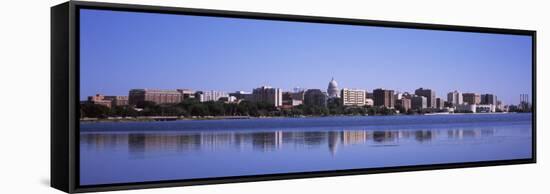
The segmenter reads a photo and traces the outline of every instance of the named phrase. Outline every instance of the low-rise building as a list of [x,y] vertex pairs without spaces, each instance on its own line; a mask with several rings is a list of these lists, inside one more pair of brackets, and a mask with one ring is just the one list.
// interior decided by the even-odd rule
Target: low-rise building
[[476,105],[476,112],[479,113],[487,113],[496,112],[496,106],[491,104],[483,104],[479,105]]
[[112,101],[104,98],[106,97],[100,94],[96,94],[95,96],[89,96],[88,99],[88,103],[96,104],[105,106],[109,108],[113,107],[112,106]]
[[220,98],[224,97],[228,97],[230,96],[226,93],[222,91],[219,91],[212,90],[208,91],[200,91],[202,92],[197,95],[196,94],[197,99],[201,102],[213,101],[217,101],[221,99]]
[[229,93],[229,96],[234,96],[237,100],[241,100],[250,99],[252,98],[252,94],[251,92],[241,91],[235,91],[237,92]]
[[220,97],[218,101],[220,101],[226,103],[236,103],[238,102],[236,97],[232,96],[226,96],[224,97]]
[[182,94],[179,92],[175,90],[169,90],[149,89],[132,89],[129,93],[129,104],[131,105],[135,105],[141,102],[147,101],[156,103],[157,104],[171,104],[180,103],[182,100]]
[[177,89],[176,91],[180,92],[182,96],[182,101],[186,99],[191,99],[195,98],[195,91],[194,91],[190,89]]
[[111,107],[120,106],[124,106],[129,105],[128,100],[128,96],[105,96],[104,99],[106,100],[110,100],[111,102]]
[[455,108],[455,112],[464,113],[476,113],[477,107],[477,105],[475,104],[469,104],[465,103],[465,104],[456,105]]

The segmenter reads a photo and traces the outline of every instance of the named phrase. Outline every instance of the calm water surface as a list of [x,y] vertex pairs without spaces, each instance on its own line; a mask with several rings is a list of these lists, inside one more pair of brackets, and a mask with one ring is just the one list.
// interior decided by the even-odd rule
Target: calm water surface
[[81,123],[80,144],[80,184],[85,185],[217,177],[297,172],[399,166],[530,158],[532,149],[531,131],[532,125],[531,114],[468,114],[463,115],[413,116],[350,117],[284,118],[236,120],[219,120],[156,122]]

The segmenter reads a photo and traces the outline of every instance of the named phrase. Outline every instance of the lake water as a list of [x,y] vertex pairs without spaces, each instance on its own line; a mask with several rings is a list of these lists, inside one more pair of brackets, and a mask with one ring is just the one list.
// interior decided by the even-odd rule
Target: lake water
[[243,120],[199,120],[160,122],[136,122],[80,123],[80,185],[87,185],[187,179],[314,171],[318,171],[449,163],[532,158],[532,114],[466,114],[461,115],[403,116],[294,118],[249,119]]

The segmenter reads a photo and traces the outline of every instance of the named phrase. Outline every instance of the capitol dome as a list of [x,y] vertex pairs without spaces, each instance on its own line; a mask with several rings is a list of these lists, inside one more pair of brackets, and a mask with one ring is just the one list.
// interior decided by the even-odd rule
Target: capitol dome
[[330,98],[331,97],[339,97],[339,92],[338,85],[336,81],[336,79],[335,81],[333,77],[332,79],[329,83],[328,87],[327,92]]

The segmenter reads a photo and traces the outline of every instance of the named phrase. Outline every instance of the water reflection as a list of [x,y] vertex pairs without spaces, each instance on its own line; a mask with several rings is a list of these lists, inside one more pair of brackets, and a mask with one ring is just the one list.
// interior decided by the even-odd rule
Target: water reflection
[[294,130],[290,131],[277,130],[267,131],[235,131],[227,132],[223,131],[187,132],[143,133],[84,133],[80,134],[82,149],[101,151],[107,149],[115,150],[125,148],[131,153],[142,153],[164,151],[188,152],[197,151],[210,151],[233,148],[239,150],[251,148],[252,150],[264,152],[275,151],[284,147],[295,148],[321,148],[327,146],[330,153],[335,154],[340,147],[364,144],[375,146],[398,146],[405,143],[428,143],[434,140],[460,140],[491,136],[495,134],[495,129],[451,129],[447,130],[347,130],[305,131]]

